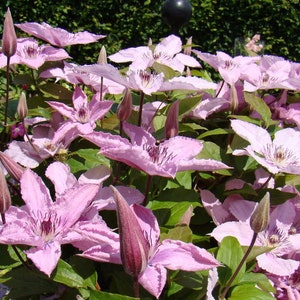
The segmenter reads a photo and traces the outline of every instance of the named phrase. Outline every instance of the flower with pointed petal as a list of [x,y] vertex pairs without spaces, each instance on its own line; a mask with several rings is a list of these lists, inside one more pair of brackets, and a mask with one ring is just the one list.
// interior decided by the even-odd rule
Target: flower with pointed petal
[[196,67],[200,67],[200,64],[194,58],[189,55],[181,53],[182,47],[182,43],[180,38],[174,35],[169,35],[156,45],[153,52],[150,47],[143,46],[141,47],[124,49],[114,54],[109,56],[109,59],[115,62],[121,63],[122,62],[132,62],[129,68],[132,70],[145,70],[150,67],[156,62],[161,64],[166,65],[173,69],[182,73],[185,66]]
[[55,28],[48,24],[44,22],[40,24],[35,22],[26,22],[21,24],[16,24],[15,26],[27,33],[43,40],[55,46],[62,47],[78,44],[86,44],[98,41],[100,39],[105,37],[105,35],[98,35],[90,33],[86,31],[75,33],[70,33],[65,30],[61,28]]
[[73,95],[73,108],[68,106],[63,103],[54,101],[48,101],[47,103],[53,108],[61,114],[67,117],[68,119],[62,123],[55,133],[52,142],[53,144],[57,144],[59,142],[64,138],[70,142],[80,135],[85,135],[93,132],[93,130],[96,126],[96,122],[103,117],[110,109],[113,103],[112,101],[102,101],[98,100],[96,94],[90,102],[87,101],[87,96],[79,86],[76,86]]
[[[299,249],[299,233],[291,234],[291,227],[295,221],[295,209],[294,204],[290,201],[288,201],[283,204],[279,205],[272,210],[270,217],[270,223],[266,230],[259,232],[254,246],[270,247],[270,252],[264,253],[256,257],[257,262],[259,267],[273,274],[281,276],[287,276],[292,274],[299,266],[299,261],[293,259],[289,259],[288,255],[293,252],[295,248]],[[237,238],[242,246],[249,246],[253,235],[253,231],[250,226],[250,222],[227,222],[218,226],[212,231],[211,235],[220,243],[225,236],[233,236]]]
[[158,144],[155,138],[145,130],[137,126],[124,122],[123,129],[130,139],[131,142],[124,138],[101,132],[94,132],[83,137],[100,147],[100,153],[107,157],[127,164],[150,175],[155,175],[174,178],[177,172],[189,170],[209,171],[213,171],[221,169],[228,169],[229,167],[223,163],[212,159],[199,159],[195,158],[199,153],[203,147],[201,142],[191,138],[180,136],[173,137]]
[[[122,260],[130,274],[137,277],[138,281],[146,290],[157,298],[160,296],[166,282],[167,276],[167,269],[174,270],[197,271],[210,269],[219,266],[218,261],[209,253],[205,250],[197,247],[191,243],[185,243],[179,240],[166,239],[161,242],[159,241],[160,235],[159,227],[156,219],[151,210],[142,206],[136,204],[129,206],[128,204],[117,190],[113,188],[117,205],[117,211],[119,215],[119,228],[120,232],[121,252],[123,256]],[[84,252],[82,256],[96,260],[101,260],[102,256],[101,251],[98,257],[97,249],[93,248]]]
[[[11,206],[7,212],[7,223],[1,228],[0,235],[0,243],[16,245],[17,244],[32,246],[30,249],[25,251],[28,258],[30,258],[39,270],[43,272],[49,276],[54,269],[61,255],[61,245],[67,243],[78,242],[85,239],[84,236],[72,235],[72,228],[77,222],[85,208],[90,204],[98,190],[99,186],[95,184],[76,184],[54,202],[52,201],[49,191],[39,176],[28,168],[23,174],[20,181],[22,197],[25,203],[22,207]],[[56,180],[61,180],[57,177]]]
[[[43,45],[39,46],[37,41],[32,38],[21,38],[17,40],[17,49],[15,55],[12,55],[10,63],[13,64],[23,64],[33,69],[37,69],[43,65],[47,61],[58,61],[66,59],[70,57],[67,52],[63,49],[58,49],[49,45]],[[5,58],[2,53],[0,56],[0,67],[4,67],[6,63]]]
[[294,174],[300,174],[300,131],[292,128],[287,128],[280,130],[275,133],[273,141],[268,131],[256,125],[240,120],[232,120],[231,125],[233,129],[237,134],[250,143],[244,150],[235,150],[232,154],[239,155],[248,155],[254,158],[259,164],[268,169],[269,173],[275,174],[280,172]]

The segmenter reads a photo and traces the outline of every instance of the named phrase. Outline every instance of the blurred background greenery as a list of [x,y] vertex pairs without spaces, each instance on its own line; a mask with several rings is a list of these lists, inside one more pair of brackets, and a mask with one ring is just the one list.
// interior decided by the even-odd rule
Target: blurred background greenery
[[[171,31],[170,27],[163,22],[161,15],[161,9],[164,1],[150,0],[143,1],[139,0],[87,0],[83,1],[63,0],[2,0],[0,4],[0,17],[4,22],[4,17],[7,7],[10,7],[15,23],[30,21],[41,22],[46,22],[53,26],[60,27],[72,32],[86,30],[98,34],[108,35],[98,43],[80,46],[72,46],[69,50],[74,60],[78,63],[91,63],[96,62],[101,45],[105,45],[108,55],[126,47],[146,45],[150,37],[156,43],[163,37],[169,35]],[[265,53],[277,55],[296,61],[300,61],[300,7],[299,0],[265,0],[261,1],[253,0],[190,0],[193,7],[193,15],[189,22],[181,28],[180,33],[184,44],[188,37],[192,36],[198,50],[212,53],[221,50],[233,56],[234,41],[235,37],[250,37],[259,32],[265,43]],[[2,33],[2,21],[0,27]]]

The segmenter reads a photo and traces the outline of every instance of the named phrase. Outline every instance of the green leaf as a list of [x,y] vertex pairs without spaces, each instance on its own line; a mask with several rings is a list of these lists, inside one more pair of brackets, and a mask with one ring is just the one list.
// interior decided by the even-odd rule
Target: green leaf
[[219,135],[225,135],[233,132],[231,131],[233,130],[228,129],[218,128],[217,129],[209,130],[199,135],[198,139],[203,139],[205,137]]
[[109,293],[100,291],[91,291],[89,300],[131,300],[138,299],[131,297],[122,295]]
[[[228,236],[222,239],[217,255],[217,260],[221,262],[224,266],[218,268],[219,279],[222,285],[226,285],[230,278],[237,268],[243,257],[244,253],[241,246],[236,238],[231,236]],[[246,265],[245,262],[237,275],[234,280],[231,286],[236,284],[240,281],[244,274],[246,269]]]
[[179,223],[183,215],[192,204],[194,208],[200,206],[199,199],[199,195],[193,190],[189,190],[179,187],[180,188],[169,189],[162,191],[158,199],[149,202],[148,206],[154,213],[157,218],[160,225],[168,226],[173,227]]
[[180,120],[185,114],[186,114],[199,104],[201,102],[202,98],[201,96],[195,96],[193,97],[186,97],[180,100],[179,109],[179,113],[178,115]]
[[61,283],[73,288],[77,288],[86,287],[86,285],[85,281],[81,276],[77,274],[73,267],[61,259],[60,259],[55,270],[51,276],[54,281],[57,282]]
[[167,231],[169,232],[165,233],[161,233],[161,237],[160,235],[161,240],[167,239],[178,240],[182,241],[187,243],[192,242],[193,238],[193,233],[189,226],[185,225],[180,225],[182,226],[177,226]]
[[276,290],[272,284],[271,284],[269,279],[265,274],[259,273],[255,273],[251,272],[249,273],[245,273],[240,282],[240,284],[248,283],[252,283],[254,286],[256,285],[263,290],[267,292],[271,292],[275,294]]
[[57,99],[62,100],[71,100],[72,98],[73,92],[64,87],[60,84],[48,82],[40,86],[40,89],[45,93],[51,95]]
[[259,97],[256,96],[252,93],[244,92],[245,101],[256,111],[260,114],[264,122],[266,127],[267,127],[270,125],[271,117],[271,112],[269,107],[265,102],[264,100]]
[[72,173],[76,173],[80,171],[87,170],[88,170],[99,165],[104,165],[110,167],[110,160],[99,154],[99,149],[94,149],[90,148],[88,149],[80,149],[74,152],[72,152],[72,156],[67,162],[71,169]]
[[243,299],[244,300],[272,300],[276,299],[268,293],[257,288],[252,285],[244,284],[242,285],[236,286],[232,291],[232,292],[228,300],[239,300]]
[[9,298],[7,299],[13,299],[46,293],[55,293],[57,290],[57,284],[41,273],[37,271],[32,271],[22,265],[21,267],[15,268],[10,271],[3,276],[0,277],[0,282],[10,287]]
[[166,65],[161,64],[157,62],[154,62],[154,64],[152,66],[154,70],[158,73],[163,73],[165,77],[166,80],[168,80],[176,76],[176,72],[170,67]]

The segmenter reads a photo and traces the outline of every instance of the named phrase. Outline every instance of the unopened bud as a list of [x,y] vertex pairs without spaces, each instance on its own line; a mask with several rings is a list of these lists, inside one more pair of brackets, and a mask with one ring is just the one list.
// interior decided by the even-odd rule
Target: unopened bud
[[28,109],[27,105],[26,96],[24,92],[21,92],[21,96],[20,96],[17,108],[17,113],[21,120],[23,120],[27,117],[28,113]]
[[107,64],[107,56],[106,49],[103,45],[102,47],[99,54],[97,62],[99,64]]
[[11,13],[8,7],[6,14],[3,28],[2,43],[2,52],[5,56],[9,57],[13,56],[16,52],[17,46],[17,39],[11,14]]
[[153,44],[152,40],[153,39],[149,38],[148,43],[148,47],[151,47]]
[[25,169],[13,160],[13,159],[3,152],[0,151],[0,160],[4,167],[7,171],[11,177],[17,181],[20,181],[20,179]]
[[118,119],[122,122],[128,119],[130,116],[132,109],[132,97],[131,93],[129,89],[126,89],[125,92],[123,99],[118,106],[117,111],[117,115]]
[[192,48],[191,44],[192,46],[192,37],[188,38],[186,45],[186,47],[184,49],[184,54],[189,55],[191,55]]
[[145,237],[137,219],[134,213],[125,199],[115,187],[111,186],[114,194],[114,198],[116,203],[116,207],[118,226],[119,230],[121,259],[125,272],[131,276],[136,277],[146,269],[149,253],[149,245]]
[[250,226],[252,230],[256,233],[258,233],[264,231],[267,227],[269,223],[270,215],[270,195],[268,191],[263,198],[257,206],[250,219]]
[[7,184],[5,176],[1,168],[0,169],[0,213],[3,214],[7,211],[11,204],[11,199]]
[[177,136],[178,134],[179,129],[178,128],[178,123],[179,105],[179,100],[176,100],[171,106],[168,112],[168,113],[165,125],[165,135],[166,139]]

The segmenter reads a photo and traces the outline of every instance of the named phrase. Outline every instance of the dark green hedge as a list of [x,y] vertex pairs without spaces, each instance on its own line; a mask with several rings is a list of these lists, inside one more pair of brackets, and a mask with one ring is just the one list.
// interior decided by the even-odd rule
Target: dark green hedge
[[[30,1],[22,0],[3,0],[0,5],[0,16],[3,20],[6,7],[10,7],[15,23],[29,21],[44,22],[73,31],[87,30],[99,34],[106,34],[107,38],[96,44],[81,46],[73,46],[70,53],[78,63],[90,63],[96,60],[102,44],[106,46],[109,55],[122,48],[147,44],[149,38],[151,37],[154,43],[170,33],[170,28],[162,22],[161,13],[162,1],[147,0],[143,2],[139,0],[122,1],[118,0],[87,0],[78,2],[73,0],[49,0],[45,1],[39,0]],[[193,16],[189,23],[181,29],[180,33],[184,41],[188,36],[193,36],[193,42],[198,45],[200,50],[213,53],[217,50],[222,50],[233,55],[234,37],[249,36],[259,32],[265,41],[266,47],[265,53],[273,54],[300,61],[300,9],[299,0],[280,0],[276,1],[268,0],[261,1],[247,0],[240,1],[234,0],[192,0]],[[2,32],[2,21],[0,28]]]

